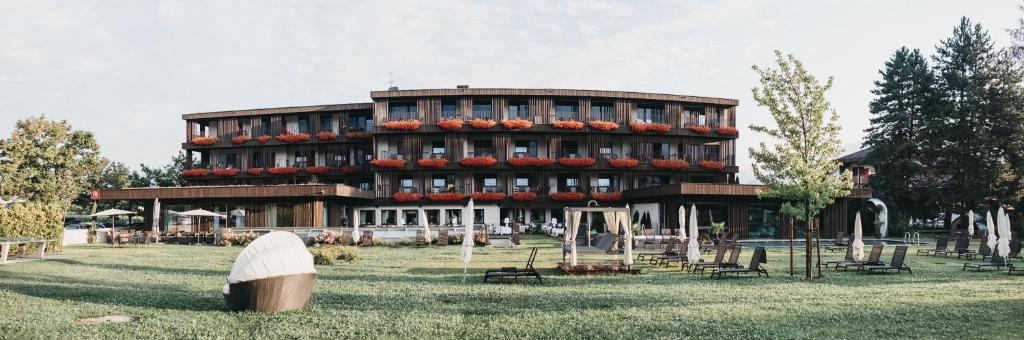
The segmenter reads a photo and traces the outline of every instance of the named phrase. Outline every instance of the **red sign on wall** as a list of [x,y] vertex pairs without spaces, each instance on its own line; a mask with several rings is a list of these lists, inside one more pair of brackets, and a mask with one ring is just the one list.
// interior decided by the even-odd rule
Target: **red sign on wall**
[[90,196],[89,194],[90,200],[99,200],[101,197],[100,190],[96,189],[94,189],[90,191]]

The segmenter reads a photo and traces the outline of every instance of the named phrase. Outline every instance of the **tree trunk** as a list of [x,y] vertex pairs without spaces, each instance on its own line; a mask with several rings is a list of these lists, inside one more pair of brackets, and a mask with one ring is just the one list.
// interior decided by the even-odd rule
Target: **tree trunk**
[[811,223],[809,205],[805,201],[805,218],[806,226],[805,239],[806,243],[805,260],[805,279],[811,279],[812,257],[812,244]]
[[794,241],[794,237],[795,221],[791,216],[789,219],[789,270],[790,276],[794,276],[794,247],[793,245]]
[[820,236],[820,225],[819,221],[815,218],[815,236],[816,238],[815,251],[817,255],[817,270],[818,274],[817,277],[820,278],[822,277],[821,264],[820,241],[821,241]]

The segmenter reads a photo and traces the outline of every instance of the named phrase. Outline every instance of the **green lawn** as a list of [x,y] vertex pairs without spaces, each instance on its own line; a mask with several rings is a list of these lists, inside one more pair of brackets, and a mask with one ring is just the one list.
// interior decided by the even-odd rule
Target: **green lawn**
[[[1018,338],[1024,331],[1024,276],[1009,277],[1004,273],[961,273],[959,260],[908,255],[915,275],[873,275],[827,272],[825,278],[808,282],[786,275],[786,252],[768,251],[771,279],[753,277],[714,280],[669,269],[644,267],[644,274],[636,276],[563,277],[553,269],[560,256],[556,239],[530,236],[524,245],[542,247],[538,265],[547,276],[543,287],[524,280],[517,284],[481,284],[483,269],[523,264],[529,249],[476,248],[468,279],[464,283],[458,246],[422,248],[364,248],[358,263],[318,267],[320,278],[310,305],[303,310],[269,315],[224,312],[220,291],[233,259],[242,248],[172,245],[117,249],[100,246],[69,247],[63,252],[72,258],[0,266],[0,338],[197,338],[355,338],[702,338],[982,338]],[[79,325],[77,319],[112,314],[136,316],[139,320],[123,324]],[[752,252],[747,252],[740,262],[747,262]],[[829,258],[841,257],[842,253],[828,253]]]

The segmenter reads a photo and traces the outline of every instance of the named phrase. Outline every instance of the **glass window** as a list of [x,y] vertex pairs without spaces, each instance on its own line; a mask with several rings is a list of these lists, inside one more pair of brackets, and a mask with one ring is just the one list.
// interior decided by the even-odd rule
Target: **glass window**
[[484,209],[474,209],[474,224],[483,224],[485,220],[485,216]]
[[546,222],[545,217],[545,213],[546,213],[545,209],[531,209],[530,212],[530,222],[536,224],[542,224]]
[[473,101],[472,110],[473,118],[482,119],[492,119],[492,105],[490,99],[478,99]]
[[579,149],[578,142],[574,141],[563,141],[562,146],[562,152],[564,157],[579,157]]
[[388,120],[399,120],[414,119],[418,118],[417,111],[417,105],[415,101],[408,101],[404,102],[390,102],[388,109]]
[[382,223],[386,225],[397,225],[397,210],[381,210],[381,215]]
[[376,223],[375,219],[376,215],[374,210],[361,210],[357,213],[359,213],[359,220],[362,225],[375,225]]
[[579,185],[579,178],[577,177],[566,177],[564,180],[564,184],[567,190],[568,189],[573,188],[577,188]]
[[348,118],[348,128],[352,130],[359,131],[364,131],[368,130],[368,127],[372,125],[372,118],[366,115],[350,115]]
[[487,187],[496,187],[497,185],[497,179],[494,177],[487,177],[483,179],[484,186]]
[[686,120],[688,124],[693,125],[699,125],[703,126],[708,124],[707,119],[705,108],[700,106],[688,106],[684,108],[684,115]]
[[238,168],[237,159],[237,154],[233,153],[220,153],[218,159],[218,166],[222,168]]
[[446,187],[446,178],[443,176],[434,176],[432,180],[432,186],[435,188],[442,188]]
[[462,209],[446,209],[445,211],[446,223],[454,225],[462,224]]
[[329,114],[322,114],[324,115],[320,115],[320,131],[333,131],[333,115]]
[[409,188],[414,186],[413,183],[414,183],[412,178],[402,178],[400,181],[400,186],[405,188]]
[[494,156],[494,149],[492,141],[488,140],[477,140],[473,142],[474,152],[474,156]]
[[601,187],[610,187],[611,185],[611,179],[609,178],[603,177],[598,179],[598,186]]
[[427,223],[430,225],[440,225],[440,210],[434,209],[426,209],[425,212],[427,219]]
[[657,123],[665,123],[664,106],[655,104],[638,104],[636,111],[636,116],[638,121],[647,121]]
[[260,125],[260,130],[257,135],[268,135],[272,134],[271,129],[271,119],[269,118],[261,118]]
[[579,106],[578,101],[557,101],[554,106],[555,110],[555,119],[562,120],[577,120],[577,116],[579,111]]
[[445,145],[444,141],[434,141],[432,142],[431,143],[431,153],[436,155],[439,154],[444,154],[445,152]]
[[528,101],[524,100],[508,100],[508,118],[511,119],[519,118],[522,119],[529,119],[529,110]]
[[310,129],[309,118],[306,116],[302,116],[298,117],[298,127],[299,133],[310,133]]
[[515,182],[517,187],[529,187],[529,178],[527,177],[516,177]]
[[614,111],[613,104],[609,102],[593,102],[591,105],[591,120],[615,121],[614,116]]
[[705,144],[704,147],[704,154],[703,160],[720,161],[720,146],[716,144]]
[[455,100],[441,100],[441,118],[455,118],[457,115],[457,106]]
[[419,217],[418,210],[403,210],[403,218],[406,225],[419,225],[419,220],[418,222]]

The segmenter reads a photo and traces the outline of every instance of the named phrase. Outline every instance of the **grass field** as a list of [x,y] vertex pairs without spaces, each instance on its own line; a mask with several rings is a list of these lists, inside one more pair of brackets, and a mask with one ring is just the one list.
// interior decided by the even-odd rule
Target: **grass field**
[[[560,258],[557,241],[546,237],[528,237],[524,245],[542,247],[538,265],[547,276],[543,287],[526,280],[513,284],[482,284],[482,271],[487,268],[522,265],[529,249],[476,248],[467,281],[463,282],[458,246],[422,248],[363,248],[360,262],[318,267],[320,278],[309,306],[303,310],[270,315],[225,312],[219,291],[239,247],[161,245],[116,249],[100,246],[68,247],[64,252],[68,258],[0,266],[0,338],[550,338],[874,338],[955,338],[1020,339],[1024,326],[1024,276],[960,271],[962,260],[908,255],[915,274],[868,275],[827,271],[825,278],[808,281],[787,276],[785,251],[768,251],[771,279],[754,277],[713,280],[672,269],[645,267],[642,276],[564,277],[552,269]],[[136,321],[118,324],[81,325],[77,319],[114,314],[138,317]],[[829,253],[828,258],[842,257],[842,253]],[[746,263],[752,251],[740,258]]]

